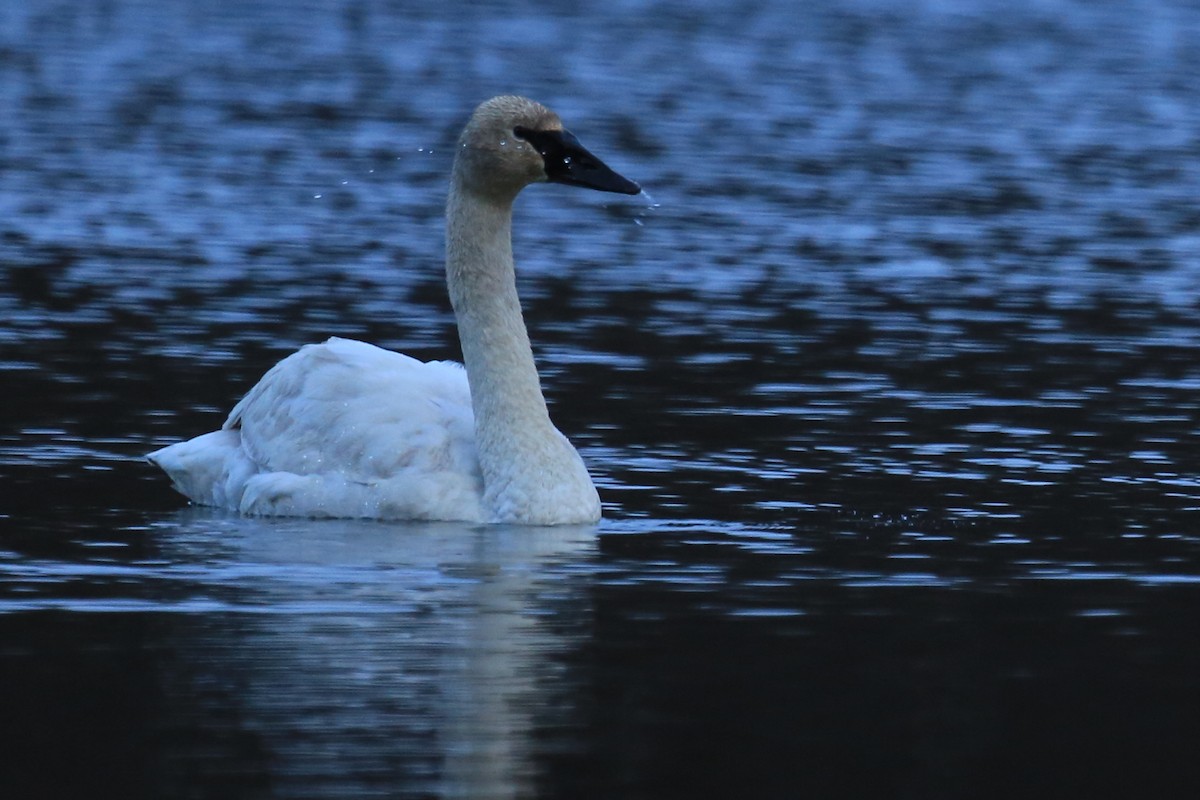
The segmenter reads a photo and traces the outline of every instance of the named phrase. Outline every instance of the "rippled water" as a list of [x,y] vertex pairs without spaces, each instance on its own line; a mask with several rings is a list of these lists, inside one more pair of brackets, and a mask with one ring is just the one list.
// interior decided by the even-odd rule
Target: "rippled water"
[[[1200,199],[1200,9],[1186,2],[649,3],[434,6],[404,2],[31,2],[0,4],[0,366],[0,679],[10,704],[0,723],[0,779],[26,796],[220,797],[1185,796],[1196,790],[1200,657]],[[650,193],[633,199],[536,186],[520,200],[515,241],[526,311],[553,415],[593,468],[606,509],[599,529],[556,531],[233,518],[187,509],[139,454],[210,428],[269,365],[298,346],[336,333],[435,359],[459,356],[441,275],[441,210],[451,142],[475,102],[513,90],[553,105],[588,146]]]

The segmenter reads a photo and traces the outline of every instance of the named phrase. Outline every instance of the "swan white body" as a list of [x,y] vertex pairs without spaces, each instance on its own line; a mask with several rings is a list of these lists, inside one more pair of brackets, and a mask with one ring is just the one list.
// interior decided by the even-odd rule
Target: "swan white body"
[[591,522],[600,518],[600,500],[580,456],[549,420],[517,295],[511,245],[512,202],[525,184],[548,180],[633,195],[640,190],[584,150],[550,110],[523,98],[498,97],[478,107],[464,131],[453,170],[447,210],[447,283],[457,320],[466,368],[449,362],[423,362],[364,343],[338,338],[304,348],[278,363],[235,407],[220,430],[155,451],[147,458],[168,473],[177,489],[194,502],[259,515],[513,522],[542,525]]

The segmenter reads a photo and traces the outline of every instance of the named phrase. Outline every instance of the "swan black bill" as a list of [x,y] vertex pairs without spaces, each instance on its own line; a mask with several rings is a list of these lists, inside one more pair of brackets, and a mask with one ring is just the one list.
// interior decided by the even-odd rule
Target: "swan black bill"
[[582,187],[603,191],[633,195],[639,194],[642,190],[639,185],[617,173],[582,146],[574,135],[565,130],[534,131],[520,126],[513,132],[519,137],[529,142],[542,155],[549,182]]

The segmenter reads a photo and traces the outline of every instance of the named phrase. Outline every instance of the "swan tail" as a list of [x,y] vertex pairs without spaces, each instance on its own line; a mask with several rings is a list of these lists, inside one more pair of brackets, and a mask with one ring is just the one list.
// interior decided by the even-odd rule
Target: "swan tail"
[[147,461],[163,470],[171,480],[175,489],[196,504],[237,510],[241,504],[242,494],[247,481],[256,470],[241,448],[241,433],[237,430],[222,429],[182,442],[170,445],[145,456]]

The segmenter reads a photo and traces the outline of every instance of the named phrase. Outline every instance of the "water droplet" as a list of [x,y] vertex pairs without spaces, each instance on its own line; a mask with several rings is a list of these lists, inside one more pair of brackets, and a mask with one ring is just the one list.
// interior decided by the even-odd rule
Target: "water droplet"
[[314,197],[314,199],[320,199],[322,198],[322,194],[316,194],[312,197]]

